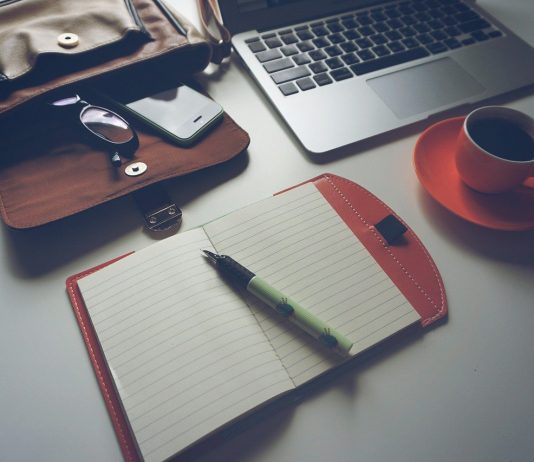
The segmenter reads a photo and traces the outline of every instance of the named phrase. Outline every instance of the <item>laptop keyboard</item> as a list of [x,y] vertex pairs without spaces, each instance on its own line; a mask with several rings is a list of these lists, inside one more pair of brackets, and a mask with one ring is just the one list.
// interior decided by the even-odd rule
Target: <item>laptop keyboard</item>
[[391,3],[380,6],[332,17],[322,20],[259,35],[245,41],[251,50],[283,94],[288,96],[411,61],[499,37],[504,34],[460,0],[411,0]]

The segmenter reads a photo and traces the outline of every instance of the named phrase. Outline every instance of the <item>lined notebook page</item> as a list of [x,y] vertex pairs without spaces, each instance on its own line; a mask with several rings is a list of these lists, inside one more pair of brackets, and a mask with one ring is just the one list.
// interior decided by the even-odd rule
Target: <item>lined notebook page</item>
[[[282,194],[268,198],[207,224],[204,228],[217,251],[230,256],[266,280],[352,340],[354,344],[351,354],[358,353],[420,319],[419,315],[337,214],[313,184],[307,184]],[[249,303],[259,322],[291,377],[297,386],[325,371],[340,361],[339,357],[329,352],[313,338],[309,337],[268,307],[250,296]]]
[[135,253],[79,281],[79,286],[118,389],[119,394],[142,455],[147,462],[164,460],[234,418],[280,393],[293,388],[292,383],[250,310],[241,298],[222,282],[217,273],[201,255],[200,249],[212,247],[203,230],[197,229],[167,239]]

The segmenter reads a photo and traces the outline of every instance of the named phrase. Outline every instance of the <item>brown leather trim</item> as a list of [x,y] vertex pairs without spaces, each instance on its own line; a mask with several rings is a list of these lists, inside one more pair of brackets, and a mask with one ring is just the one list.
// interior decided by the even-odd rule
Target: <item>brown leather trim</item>
[[[80,141],[80,135],[76,128],[62,124],[55,120],[48,122],[48,127],[37,134],[22,135],[13,149],[17,151],[9,156],[17,160],[0,168],[0,213],[6,224],[14,228],[32,228],[68,216],[130,193],[151,184],[176,177],[226,161],[244,151],[249,143],[249,136],[226,114],[222,122],[200,142],[189,148],[178,147],[164,140],[136,121],[130,120],[138,133],[140,145],[135,157],[118,169],[111,166],[108,153],[98,151]],[[148,165],[148,171],[141,176],[129,177],[124,174],[124,169],[130,162],[142,161]]]

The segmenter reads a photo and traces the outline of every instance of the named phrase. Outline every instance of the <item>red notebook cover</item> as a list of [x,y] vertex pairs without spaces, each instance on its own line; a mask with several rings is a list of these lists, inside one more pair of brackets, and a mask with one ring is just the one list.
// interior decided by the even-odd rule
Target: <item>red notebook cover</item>
[[[437,268],[428,252],[413,231],[389,207],[368,191],[359,185],[344,178],[330,174],[324,174],[276,194],[282,194],[286,191],[302,184],[310,182],[314,184],[401,291],[421,317],[421,324],[424,328],[447,314],[447,304],[444,286]],[[126,461],[140,461],[135,441],[125,417],[108,368],[78,287],[78,280],[126,256],[125,255],[67,278],[67,291],[85,342],[110,416]],[[375,225],[391,214],[407,228],[401,239],[389,244]]]

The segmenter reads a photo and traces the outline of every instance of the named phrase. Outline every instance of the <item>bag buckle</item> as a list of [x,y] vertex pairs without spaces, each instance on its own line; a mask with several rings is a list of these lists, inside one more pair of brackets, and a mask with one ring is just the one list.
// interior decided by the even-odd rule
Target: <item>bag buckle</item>
[[145,222],[145,227],[150,231],[158,232],[176,229],[180,226],[182,219],[182,211],[172,200],[165,189],[159,184],[154,184],[134,192],[133,195],[135,200],[143,215]]

